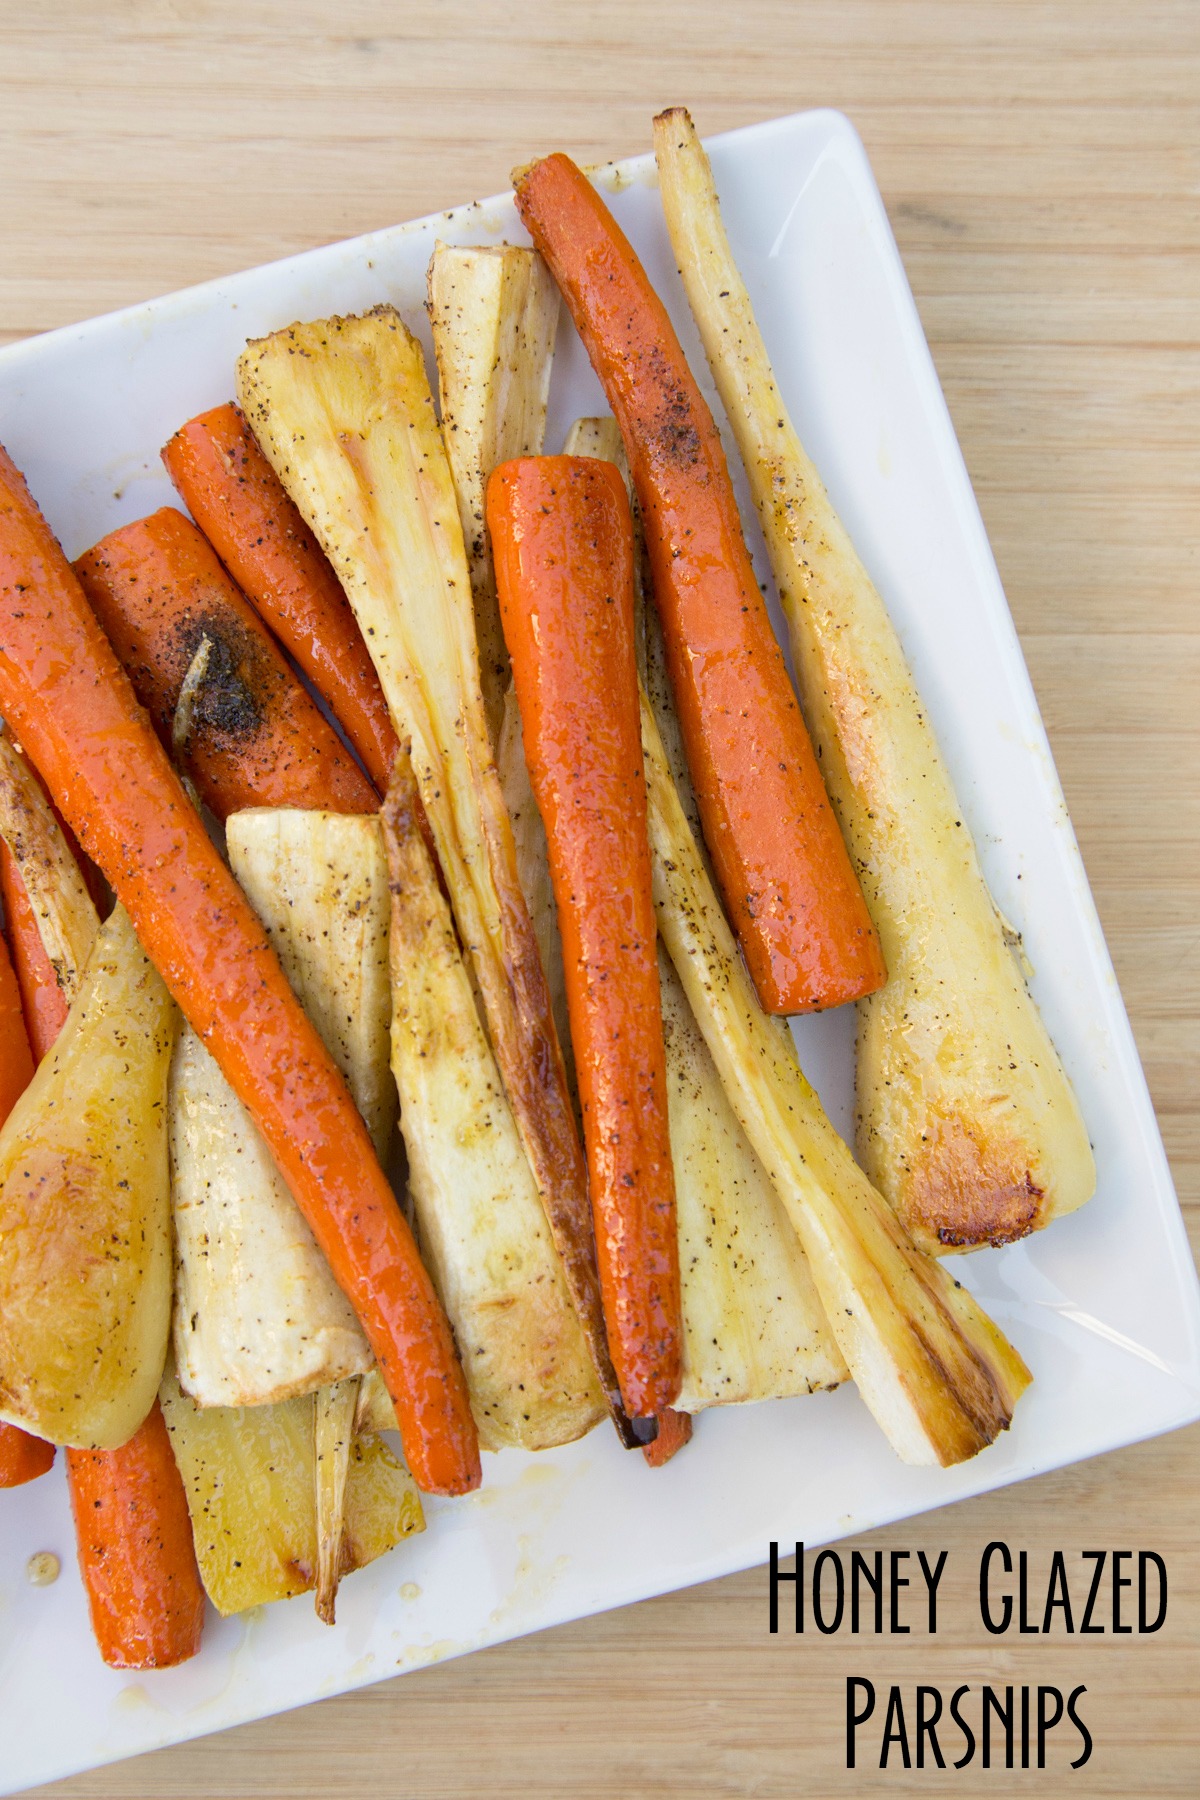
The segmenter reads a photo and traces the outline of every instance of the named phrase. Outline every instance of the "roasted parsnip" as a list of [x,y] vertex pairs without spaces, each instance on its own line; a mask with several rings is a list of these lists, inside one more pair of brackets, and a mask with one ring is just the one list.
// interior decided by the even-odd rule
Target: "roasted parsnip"
[[541,452],[560,299],[558,290],[541,258],[532,250],[513,246],[463,247],[437,243],[428,271],[429,309],[438,375],[441,422],[470,566],[482,692],[492,744],[498,746],[509,680],[508,656],[501,627],[484,514],[484,492],[489,472],[503,460]]
[[970,1295],[935,1261],[919,1250],[838,1137],[801,1072],[787,1027],[763,1013],[675,793],[651,705],[642,694],[642,722],[657,923],[732,1107],[800,1237],[829,1323],[863,1398],[901,1457],[908,1462],[952,1464],[973,1456],[1005,1429],[1030,1376],[1020,1358]]
[[[373,1368],[366,1340],[257,1131],[198,1038],[186,1029],[176,1055],[172,1084],[172,1143],[177,1251],[175,1350],[180,1382],[198,1404],[242,1407],[280,1401]],[[272,940],[290,981],[345,1077],[381,1156],[386,1150],[395,1114],[394,1088],[388,1065],[389,998],[387,968],[388,892],[381,859],[370,855],[379,829],[371,816],[254,808],[230,817],[226,836],[231,865]]]
[[684,108],[674,108],[654,122],[664,211],[689,299],[716,383],[742,453],[787,618],[806,719],[821,752],[824,777],[858,870],[888,966],[887,986],[859,1004],[858,1145],[864,1168],[919,1242],[936,1251],[1008,1242],[1081,1205],[1094,1191],[1096,1167],[1075,1097],[1028,989],[1008,931],[990,896],[966,822],[891,621],[787,416],[745,288],[730,252],[706,155]]
[[401,739],[410,743],[415,774],[449,891],[461,941],[468,947],[495,1054],[602,1389],[626,1442],[634,1439],[623,1414],[605,1337],[584,1166],[538,949],[516,871],[511,825],[503,802],[481,696],[469,573],[454,488],[419,346],[393,308],[380,308],[366,316],[296,325],[249,345],[237,367],[240,403],[268,456],[335,567],[364,633]]
[[492,1052],[483,1031],[450,917],[415,817],[416,787],[409,767],[401,757],[383,815],[391,886],[392,1052],[420,1242],[458,1341],[481,1443],[487,1449],[515,1445],[533,1450],[573,1441],[602,1417],[603,1401]]
[[13,855],[37,923],[39,934],[57,981],[67,1000],[73,1000],[99,928],[99,917],[81,873],[36,776],[4,726],[0,724],[0,833]]
[[[168,1372],[160,1389],[163,1411],[187,1493],[197,1557],[205,1588],[220,1613],[227,1615],[316,1588],[319,1567],[315,1402],[311,1394],[276,1406],[198,1409]],[[372,1436],[358,1436],[346,1456],[345,1513],[339,1568],[341,1575],[360,1568],[425,1526],[419,1494],[406,1468],[384,1443]]]
[[56,1442],[83,1448],[116,1448],[133,1435],[153,1404],[165,1358],[170,1320],[170,1210],[166,1131],[167,1077],[178,1017],[164,985],[142,950],[122,906],[101,926],[63,1030],[0,1133],[0,1417]]
[[438,377],[442,429],[471,570],[481,686],[503,797],[512,827],[517,872],[542,961],[569,1089],[574,1093],[574,1063],[567,1016],[561,952],[543,828],[530,785],[521,736],[520,716],[498,609],[493,565],[484,507],[485,485],[493,467],[513,456],[539,453],[543,444],[548,388],[560,302],[557,289],[536,252],[511,246],[467,248],[437,244],[429,269],[429,306]]
[[683,1382],[674,1409],[691,1413],[712,1406],[806,1393],[844,1381],[847,1367],[828,1326],[799,1238],[735,1116],[673,966],[660,945],[658,959],[665,1045],[670,1133],[674,1170],[684,1328]]
[[389,891],[375,815],[263,808],[236,813],[227,821],[226,840],[232,870],[264,925],[293,988],[347,1082],[381,1159],[385,1159],[396,1116],[396,1093],[389,1066],[390,1001],[388,963]]
[[251,1119],[197,1035],[185,1025],[173,1060],[170,1093],[170,1131],[176,1259],[173,1335],[179,1381],[201,1407],[251,1407],[280,1402],[373,1367],[373,1359],[354,1314]]

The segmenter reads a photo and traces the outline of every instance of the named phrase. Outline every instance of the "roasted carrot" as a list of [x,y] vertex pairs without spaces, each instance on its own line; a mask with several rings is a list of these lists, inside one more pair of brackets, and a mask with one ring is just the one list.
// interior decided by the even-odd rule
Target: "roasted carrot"
[[[6,1118],[32,1076],[34,1064],[24,1020],[20,990],[4,939],[0,934],[0,1124]],[[0,1422],[0,1489],[22,1485],[47,1471],[53,1462],[55,1453],[52,1445],[10,1424]]]
[[660,1414],[657,1421],[658,1429],[655,1440],[643,1446],[643,1454],[647,1463],[653,1468],[661,1467],[689,1442],[692,1436],[693,1423],[691,1415],[668,1408]]
[[533,165],[517,182],[517,208],[562,291],[621,429],[643,518],[655,595],[662,617],[670,674],[706,835],[726,905],[763,1006],[776,1014],[817,1010],[862,997],[882,986],[886,974],[876,935],[827,795],[747,551],[720,438],[666,312],[630,245],[591,184],[568,158],[557,153]]
[[466,1389],[444,1314],[348,1089],[294,996],[261,926],[208,837],[63,555],[10,458],[0,449],[0,709],[51,789],[64,815],[125,905],[140,939],[172,994],[254,1119],[368,1335],[397,1408],[409,1464],[420,1486],[455,1494],[479,1485],[479,1452]]
[[6,942],[0,934],[0,1125],[5,1120],[33,1075],[34,1063],[24,1019],[20,990]]
[[[77,560],[75,571],[91,605],[166,746],[174,748],[204,800],[220,815],[254,805],[287,805],[350,812],[376,811],[379,797],[305,690],[195,524],[170,507],[109,534]],[[187,729],[177,730],[177,712],[186,679],[189,688]]]
[[0,1422],[0,1490],[21,1486],[45,1474],[53,1464],[55,1456],[55,1446],[11,1424]]
[[657,1415],[677,1396],[681,1375],[681,1309],[673,1173],[667,1122],[666,1081],[640,731],[633,612],[633,534],[628,502],[619,471],[598,459],[523,458],[500,465],[489,480],[486,506],[504,634],[512,663],[531,783],[547,832],[551,872],[562,934],[568,1008],[581,1103],[606,1328],[623,1399],[631,1415]]
[[87,1590],[93,1630],[105,1664],[118,1669],[168,1668],[189,1659],[199,1648],[206,1602],[196,1561],[187,1502],[158,1401],[142,1426],[125,1447],[107,1452],[69,1450],[67,1460],[80,1566]]
[[282,642],[337,717],[381,795],[386,793],[399,746],[380,683],[355,617],[332,568],[251,432],[239,408],[231,402],[188,421],[162,450],[162,459],[181,498],[239,587]]

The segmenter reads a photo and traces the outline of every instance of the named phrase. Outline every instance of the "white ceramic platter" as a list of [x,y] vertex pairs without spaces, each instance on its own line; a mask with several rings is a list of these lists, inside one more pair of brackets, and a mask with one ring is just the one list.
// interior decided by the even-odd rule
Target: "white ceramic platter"
[[[1095,1146],[1100,1189],[1086,1209],[1027,1242],[955,1265],[1017,1345],[1036,1376],[1009,1435],[969,1464],[951,1471],[911,1470],[899,1464],[853,1391],[702,1415],[687,1453],[656,1473],[604,1428],[562,1453],[485,1457],[485,1487],[469,1500],[429,1503],[427,1533],[344,1583],[334,1630],[317,1623],[308,1596],[224,1623],[210,1615],[201,1655],[179,1670],[126,1677],[103,1668],[90,1637],[61,1472],[0,1498],[0,1791],[6,1792],[313,1700],[524,1633],[766,1561],[769,1541],[822,1543],[1177,1427],[1200,1415],[1200,1308],[1194,1268],[1152,1110],[1009,613],[888,222],[860,142],[842,116],[820,111],[737,132],[710,145],[728,226],[790,411],[897,622],[942,742],[998,904],[1024,935],[1036,996],[1078,1091]],[[341,244],[14,346],[0,354],[0,434],[72,557],[105,532],[172,499],[157,450],[183,419],[232,395],[234,361],[246,339],[293,321],[392,301],[424,337],[425,270],[435,241],[525,241],[508,196]],[[605,170],[600,182],[680,329],[696,373],[709,385],[668,245],[649,156]],[[851,1113],[851,1021],[845,1010],[797,1032],[804,1064],[843,1130]],[[572,417],[605,408],[579,342],[564,325],[556,361],[547,447],[556,450]],[[63,1578],[46,1590],[27,1584],[26,1559],[44,1548],[62,1557]]]

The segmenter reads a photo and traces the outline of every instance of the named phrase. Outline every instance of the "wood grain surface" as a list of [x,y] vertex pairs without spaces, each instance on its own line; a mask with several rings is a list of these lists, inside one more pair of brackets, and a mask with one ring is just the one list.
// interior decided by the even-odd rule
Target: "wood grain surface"
[[[1200,630],[1197,618],[1200,470],[1200,8],[1195,1],[967,4],[954,0],[606,0],[606,4],[353,0],[58,0],[42,8],[0,0],[0,342],[501,188],[512,165],[555,147],[595,160],[647,148],[652,111],[686,101],[706,133],[818,104],[844,108],[865,139],[899,242],[1015,614],[1195,1240],[1197,1224],[1200,943]],[[805,1797],[882,1791],[1160,1796],[1200,1792],[1200,1432],[1192,1430],[874,1535],[871,1544],[951,1551],[942,1627],[936,1638],[769,1638],[761,1570],[557,1630],[289,1715],[56,1785],[56,1796],[556,1796],[600,1800],[659,1795]],[[1082,1771],[845,1772],[842,1682],[849,1672],[892,1681],[1086,1684],[1096,1750]],[[980,1547],[994,1537],[1031,1550],[1153,1547],[1169,1562],[1171,1615],[1157,1638],[988,1638],[980,1629],[973,1585]]]

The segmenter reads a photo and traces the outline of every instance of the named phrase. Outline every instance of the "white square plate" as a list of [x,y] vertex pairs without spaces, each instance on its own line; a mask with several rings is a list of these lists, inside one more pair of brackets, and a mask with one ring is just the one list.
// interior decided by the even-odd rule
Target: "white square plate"
[[[819,111],[732,133],[710,146],[728,225],[788,406],[900,628],[1000,907],[1024,935],[1036,997],[1079,1093],[1101,1171],[1095,1200],[1042,1235],[955,1265],[1020,1349],[1036,1376],[1009,1434],[971,1463],[951,1471],[912,1470],[899,1464],[853,1390],[703,1415],[687,1453],[656,1473],[604,1428],[564,1452],[487,1457],[483,1491],[465,1501],[428,1502],[428,1532],[343,1585],[335,1630],[319,1625],[307,1596],[226,1622],[210,1616],[201,1655],[176,1671],[126,1676],[104,1669],[91,1640],[61,1472],[0,1499],[0,1789],[5,1792],[278,1711],[478,1647],[766,1561],[769,1540],[819,1544],[1174,1428],[1200,1416],[1200,1315],[1197,1280],[1156,1124],[1007,606],[893,238],[860,141],[842,116]],[[182,420],[231,396],[234,362],[246,338],[301,319],[393,301],[428,343],[423,307],[426,267],[435,241],[525,241],[509,196],[340,244],[15,346],[0,354],[0,434],[72,557],[115,526],[174,499],[157,451]],[[679,327],[697,375],[709,386],[663,224],[650,156],[607,169],[599,180]],[[853,1024],[846,1009],[798,1031],[802,1057],[841,1129],[850,1121]],[[606,409],[577,337],[563,325],[546,446],[556,450],[572,417]],[[27,1557],[48,1547],[63,1558],[63,1577],[49,1590],[26,1583]]]

